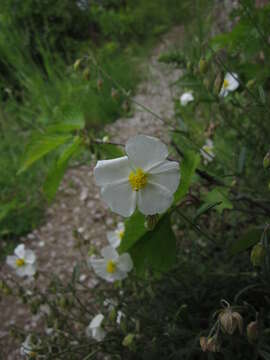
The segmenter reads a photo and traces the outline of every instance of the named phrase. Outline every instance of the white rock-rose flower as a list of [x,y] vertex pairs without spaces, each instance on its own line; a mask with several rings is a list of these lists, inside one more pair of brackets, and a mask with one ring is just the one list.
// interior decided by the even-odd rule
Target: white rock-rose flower
[[102,325],[104,318],[103,314],[99,313],[101,314],[97,314],[92,320],[86,329],[86,335],[87,337],[91,337],[97,341],[101,341],[105,338],[106,334],[105,330],[103,329]]
[[229,93],[230,92],[234,91],[239,87],[238,76],[236,73],[226,73],[221,90],[220,91],[220,97],[226,97]]
[[203,161],[206,166],[208,163],[209,162],[213,161],[213,160],[215,156],[213,149],[214,149],[213,141],[211,139],[207,139],[205,145],[201,148],[200,152],[203,158]]
[[182,94],[180,98],[180,102],[182,106],[185,106],[190,102],[194,101],[194,97],[191,91],[190,92],[186,92]]
[[123,222],[119,222],[117,225],[117,228],[113,231],[108,231],[107,234],[107,238],[109,242],[112,247],[117,248],[120,244],[123,237],[124,236],[125,226]]
[[25,276],[29,276],[29,277],[33,276],[36,272],[36,257],[33,251],[31,250],[25,249],[25,245],[24,244],[20,244],[15,248],[14,253],[16,255],[8,256],[7,257],[6,261],[9,266],[16,270],[17,275],[21,277]]
[[101,195],[103,199],[109,206],[111,210],[123,216],[128,217],[132,215],[135,210],[137,205],[141,213],[148,215],[152,215],[165,212],[169,208],[173,201],[173,194],[177,190],[180,179],[179,163],[166,160],[168,153],[167,147],[159,139],[141,134],[129,139],[125,147],[127,156],[125,156],[111,160],[98,161],[94,170],[94,174],[97,185],[101,187]]
[[97,258],[94,256],[91,257],[89,262],[91,266],[94,270],[97,275],[109,282],[112,282],[125,279],[130,271],[131,271],[133,267],[133,263],[130,254],[126,253],[119,255],[115,249],[111,246],[107,246],[101,250],[101,254],[103,258]]

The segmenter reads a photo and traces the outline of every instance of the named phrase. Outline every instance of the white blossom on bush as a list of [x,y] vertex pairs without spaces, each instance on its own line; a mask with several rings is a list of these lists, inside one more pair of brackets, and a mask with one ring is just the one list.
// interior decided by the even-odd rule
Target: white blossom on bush
[[209,162],[213,161],[213,160],[215,156],[213,149],[214,149],[213,141],[211,139],[207,139],[205,145],[201,148],[200,152],[203,158],[203,161],[206,166],[208,163]]
[[185,106],[190,102],[194,101],[194,97],[191,91],[190,92],[186,92],[182,94],[180,98],[180,102],[182,106]]
[[117,228],[113,231],[108,231],[107,234],[107,238],[109,242],[112,247],[117,248],[120,244],[123,237],[124,236],[125,226],[123,222],[119,222],[117,225]]
[[238,76],[236,73],[226,73],[221,90],[220,91],[220,97],[225,97],[231,92],[235,90],[239,87]]
[[34,350],[34,346],[31,339],[31,335],[28,335],[25,340],[22,344],[20,350],[20,355],[30,358],[34,358],[36,356],[36,352]]
[[126,217],[131,216],[135,210],[137,204],[140,211],[146,215],[152,215],[165,212],[169,208],[173,201],[173,194],[177,190],[180,179],[179,163],[166,160],[168,153],[167,147],[158,139],[153,137],[142,135],[138,135],[128,140],[125,149],[127,156],[125,156],[111,160],[98,161],[94,171],[96,182],[101,188],[101,195],[104,201],[108,204],[112,211]]
[[117,311],[116,323],[119,325],[121,324],[122,317],[123,319],[125,316],[125,314],[120,310]]
[[105,338],[106,334],[105,330],[103,329],[102,324],[104,320],[104,315],[100,313],[101,314],[97,314],[92,320],[86,329],[86,335],[87,337],[91,337],[97,341],[101,341]]
[[130,271],[131,271],[133,267],[133,263],[130,254],[126,253],[119,255],[115,249],[111,246],[107,246],[101,250],[101,254],[103,258],[97,258],[93,255],[90,259],[90,264],[93,269],[97,275],[109,282],[112,282],[125,279]]
[[33,251],[31,250],[25,249],[25,245],[24,244],[20,244],[15,248],[14,253],[16,255],[8,256],[7,257],[6,261],[9,266],[16,270],[17,275],[22,277],[25,276],[29,276],[29,277],[33,276],[36,272],[36,257]]

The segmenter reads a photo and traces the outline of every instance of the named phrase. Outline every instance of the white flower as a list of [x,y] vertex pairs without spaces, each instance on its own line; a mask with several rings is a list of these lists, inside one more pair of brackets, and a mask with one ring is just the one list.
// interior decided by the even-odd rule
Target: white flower
[[100,313],[94,317],[86,329],[86,336],[94,338],[97,341],[101,341],[105,338],[106,334],[106,333],[102,326],[102,321],[103,323],[104,318],[103,314]]
[[131,271],[133,267],[133,263],[130,254],[126,253],[119,255],[115,249],[111,246],[107,246],[101,250],[102,259],[97,259],[94,255],[90,259],[90,264],[93,268],[97,275],[109,282],[113,282],[119,280],[125,279],[127,277],[127,273]]
[[34,347],[31,339],[31,335],[28,335],[25,340],[22,344],[20,349],[20,353],[22,356],[26,356],[30,358],[35,358],[37,354],[36,353],[34,350]]
[[206,165],[214,159],[215,155],[213,151],[214,145],[213,146],[213,141],[211,139],[207,139],[206,142],[206,144],[201,148],[200,152],[204,160],[204,164]]
[[113,231],[111,231],[107,232],[107,238],[109,242],[112,247],[117,248],[120,244],[123,237],[124,236],[125,226],[123,222],[119,222],[116,229]]
[[192,92],[190,91],[191,92],[187,92],[183,93],[181,97],[180,96],[180,101],[182,106],[186,106],[188,103],[193,101],[194,99]]
[[236,73],[226,73],[221,90],[219,96],[221,97],[225,97],[231,92],[235,90],[239,87],[238,76]]
[[14,253],[16,255],[8,256],[6,260],[7,264],[16,270],[17,275],[22,277],[25,276],[33,276],[36,272],[36,257],[33,251],[25,249],[25,248],[24,244],[20,244],[15,248]]
[[121,323],[122,318],[126,317],[125,316],[125,315],[120,309],[118,312],[117,310],[117,315],[116,322],[119,326]]
[[101,188],[101,195],[104,201],[110,206],[111,210],[123,216],[132,216],[137,204],[140,211],[146,215],[151,215],[164,212],[169,208],[173,201],[173,194],[177,190],[180,179],[179,163],[166,160],[168,152],[166,145],[156,138],[143,135],[138,135],[128,140],[125,149],[127,156],[122,157],[111,160],[98,161],[94,171],[96,182]]

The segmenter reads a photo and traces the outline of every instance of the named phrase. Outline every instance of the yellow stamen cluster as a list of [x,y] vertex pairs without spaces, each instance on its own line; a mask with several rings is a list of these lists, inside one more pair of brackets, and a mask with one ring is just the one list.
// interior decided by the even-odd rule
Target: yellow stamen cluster
[[129,176],[129,181],[133,190],[136,191],[140,190],[141,189],[146,186],[147,182],[147,175],[141,168],[137,168],[135,172],[132,171]]
[[124,231],[119,231],[119,232],[118,234],[120,239],[121,241],[124,235]]
[[16,265],[19,267],[21,267],[25,265],[25,260],[21,258],[17,258],[19,259],[16,259]]
[[225,89],[228,88],[229,85],[229,81],[226,79],[224,79],[223,86]]
[[107,263],[107,268],[106,268],[108,273],[115,273],[116,269],[116,264],[113,260],[109,260]]
[[203,147],[203,151],[209,154],[211,154],[212,150],[212,148],[206,145],[204,146]]

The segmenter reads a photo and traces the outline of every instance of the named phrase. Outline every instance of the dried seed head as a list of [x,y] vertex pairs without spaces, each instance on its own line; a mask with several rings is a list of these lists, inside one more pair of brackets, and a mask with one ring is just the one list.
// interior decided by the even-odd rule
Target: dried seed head
[[238,328],[239,332],[242,333],[243,327],[243,320],[241,315],[237,312],[232,312],[231,308],[229,307],[221,312],[219,315],[219,321],[222,329],[224,333],[231,335],[234,333],[237,328]]
[[259,326],[258,321],[253,321],[249,323],[247,327],[247,333],[248,341],[251,343],[255,342],[257,340],[259,333]]
[[207,350],[207,340],[209,340],[205,337],[200,337],[200,345],[203,352],[206,352]]
[[260,243],[259,243],[254,246],[253,247],[251,251],[250,258],[251,262],[253,265],[254,266],[261,266],[264,260],[266,254],[265,247]]

